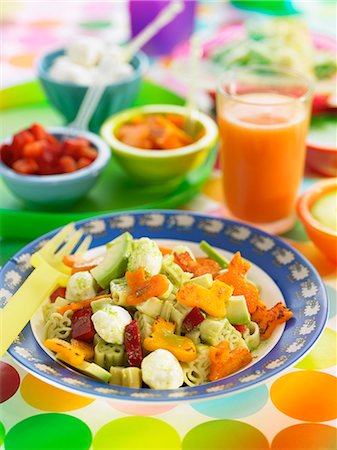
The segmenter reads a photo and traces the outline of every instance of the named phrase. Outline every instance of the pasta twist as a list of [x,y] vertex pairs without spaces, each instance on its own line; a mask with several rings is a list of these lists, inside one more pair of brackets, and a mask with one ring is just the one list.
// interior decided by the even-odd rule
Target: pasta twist
[[45,337],[47,339],[57,338],[66,340],[70,338],[72,329],[71,326],[71,317],[74,311],[68,310],[62,315],[56,312],[51,313],[44,327]]
[[218,344],[223,341],[229,341],[231,349],[242,346],[247,348],[247,344],[242,337],[239,331],[236,330],[229,322],[226,318],[222,319],[208,318],[201,323],[200,328],[200,332],[201,340],[206,343],[213,346],[219,345]]
[[184,375],[184,382],[189,386],[194,386],[202,384],[208,381],[208,378],[210,370],[209,346],[201,344],[196,346],[197,352],[197,358],[191,362],[185,363],[180,363],[183,369]]

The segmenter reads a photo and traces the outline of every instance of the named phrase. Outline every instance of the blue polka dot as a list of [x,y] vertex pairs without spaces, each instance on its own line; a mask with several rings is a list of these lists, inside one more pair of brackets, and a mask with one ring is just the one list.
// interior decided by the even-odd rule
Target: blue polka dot
[[241,393],[209,401],[193,403],[190,405],[197,411],[212,418],[226,419],[230,418],[232,419],[244,417],[251,415],[262,409],[267,402],[269,394],[266,385],[262,385],[260,386]]
[[327,291],[329,306],[329,319],[330,319],[336,316],[337,310],[337,291],[332,287],[326,284],[325,283],[325,287]]

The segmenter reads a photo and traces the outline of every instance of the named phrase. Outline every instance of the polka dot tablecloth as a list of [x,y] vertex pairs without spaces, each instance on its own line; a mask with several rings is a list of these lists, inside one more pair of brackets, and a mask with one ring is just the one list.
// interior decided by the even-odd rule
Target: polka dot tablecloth
[[[266,383],[240,393],[209,401],[189,404],[152,406],[90,399],[66,392],[47,384],[24,371],[9,356],[0,360],[0,446],[8,450],[64,450],[110,450],[151,450],[337,450],[336,427],[337,408],[336,401],[337,386],[336,369],[336,326],[337,278],[336,269],[314,246],[307,238],[301,225],[297,224],[284,238],[307,257],[323,277],[329,299],[329,320],[321,337],[308,354],[294,367]],[[3,33],[6,43],[2,56],[5,85],[25,81],[33,76],[34,61],[42,53],[60,45],[80,30],[89,34],[94,32],[104,35],[112,24],[117,41],[127,38],[126,11],[116,2],[55,2],[51,13],[51,2],[28,5],[24,2],[5,2],[3,12]],[[216,215],[223,215],[219,172],[215,172],[203,188],[203,192],[184,208]],[[316,181],[314,177],[308,176],[302,186],[303,190]],[[207,5],[203,4],[201,13],[209,19]],[[77,17],[77,22],[71,21],[70,17]]]

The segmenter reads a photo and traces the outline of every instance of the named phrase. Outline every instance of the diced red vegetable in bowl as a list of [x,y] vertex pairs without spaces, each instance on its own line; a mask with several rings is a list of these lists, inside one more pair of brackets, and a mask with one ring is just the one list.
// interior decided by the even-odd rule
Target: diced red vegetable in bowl
[[95,134],[85,131],[71,130],[60,127],[51,127],[45,128],[38,124],[33,124],[32,126],[15,134],[12,138],[6,138],[0,150],[0,172],[8,188],[17,196],[33,207],[40,206],[52,208],[58,205],[62,206],[74,202],[84,195],[92,187],[98,176],[110,160],[110,150],[103,140]]

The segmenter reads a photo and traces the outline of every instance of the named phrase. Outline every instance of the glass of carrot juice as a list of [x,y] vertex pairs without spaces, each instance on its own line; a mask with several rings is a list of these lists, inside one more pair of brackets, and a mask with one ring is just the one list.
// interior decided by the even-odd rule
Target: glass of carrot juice
[[296,197],[304,170],[305,154],[305,143],[310,116],[312,91],[310,81],[290,71],[260,66],[247,67],[229,69],[219,80],[217,95],[217,117],[220,129],[221,149],[221,158],[225,203],[230,217],[255,224],[271,232],[284,232],[294,224]]

